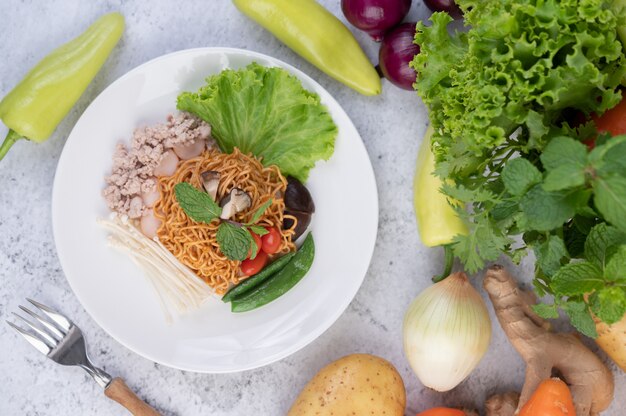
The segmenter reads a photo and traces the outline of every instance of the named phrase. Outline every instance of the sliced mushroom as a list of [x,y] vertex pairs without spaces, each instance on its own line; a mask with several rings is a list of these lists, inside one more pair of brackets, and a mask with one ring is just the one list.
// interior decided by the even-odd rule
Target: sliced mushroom
[[250,207],[252,202],[250,196],[246,192],[239,188],[233,188],[228,195],[221,200],[220,205],[222,208],[222,213],[219,218],[226,220],[229,219],[238,213]]
[[219,184],[220,180],[220,173],[216,171],[206,171],[201,174],[202,182],[203,186],[205,190],[211,197],[215,202],[216,198]]
[[312,198],[307,188],[298,180],[292,177],[287,177],[288,183],[285,193],[284,199],[287,209],[292,210],[313,213],[315,212],[315,206]]
[[[297,219],[297,224],[295,228],[295,233],[292,237],[292,241],[294,241],[300,237],[304,233],[308,227],[310,223],[312,218],[312,214],[307,212],[286,210],[283,214],[292,216]],[[292,227],[294,222],[292,218],[284,217],[283,220],[283,228],[288,229]]]

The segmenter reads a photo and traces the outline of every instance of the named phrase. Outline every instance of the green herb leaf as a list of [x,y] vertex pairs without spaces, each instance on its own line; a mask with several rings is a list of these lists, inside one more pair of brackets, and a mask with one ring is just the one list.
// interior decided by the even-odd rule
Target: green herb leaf
[[595,192],[594,201],[597,208],[607,221],[621,230],[626,232],[626,177],[614,175],[604,177],[597,177],[593,182],[593,187]]
[[590,261],[600,268],[604,268],[610,254],[614,253],[617,247],[622,244],[626,244],[626,234],[616,228],[605,223],[601,223],[592,228],[585,242],[584,251],[586,259]]
[[557,236],[551,235],[548,240],[535,247],[534,251],[537,259],[537,264],[546,276],[551,276],[557,272],[561,268],[563,259],[568,257],[568,253],[564,243],[563,239]]
[[532,305],[532,309],[536,314],[545,319],[555,319],[559,317],[557,306],[554,304],[550,305],[546,304],[536,304]]
[[589,302],[592,312],[601,320],[609,325],[620,321],[626,312],[626,294],[623,288],[617,287],[605,287],[593,293],[589,298]]
[[452,246],[453,252],[455,256],[463,259],[466,268],[470,273],[474,273],[483,267],[485,260],[496,260],[503,251],[506,245],[510,244],[512,240],[502,234],[501,230],[494,228],[490,222],[482,222],[475,225],[472,231],[467,235],[457,235]]
[[263,204],[257,209],[253,215],[253,216],[250,221],[245,224],[247,225],[251,225],[256,223],[267,209],[272,203],[273,201],[271,197],[270,199]]
[[584,261],[582,262],[571,263],[564,266],[557,271],[552,278],[550,286],[556,295],[568,296],[585,294],[601,288],[605,285],[602,274],[602,270],[595,265],[589,262]]
[[209,223],[220,216],[222,210],[212,198],[206,193],[196,188],[192,185],[186,182],[182,182],[175,185],[174,187],[176,199],[183,210],[191,219],[197,222]]
[[616,282],[626,282],[626,245],[620,245],[616,250],[614,254],[611,255],[609,260],[604,271],[604,277],[608,280]]
[[562,192],[549,192],[545,190],[540,185],[536,185],[521,198],[520,207],[524,214],[524,228],[540,231],[549,231],[562,225],[575,214],[577,204],[573,200],[572,195]]
[[229,222],[222,222],[219,226],[216,236],[217,241],[223,254],[231,260],[243,261],[247,258],[249,250],[254,243],[254,241],[248,230],[244,227],[235,225]]
[[265,235],[269,233],[264,227],[256,225],[249,225],[248,227],[251,231],[260,236],[261,236]]
[[545,191],[558,191],[581,186],[585,184],[585,178],[584,167],[572,165],[562,165],[548,172],[548,173],[542,185]]
[[527,160],[523,158],[517,158],[508,162],[504,167],[502,171],[502,179],[507,190],[513,195],[517,196],[522,195],[533,185],[537,184],[542,180],[542,176],[538,169]]
[[256,242],[254,238],[251,239],[250,250],[250,258],[251,260],[255,259],[261,247],[257,246]]
[[618,174],[621,176],[626,176],[626,136],[620,136],[616,137],[613,137],[603,146],[607,148],[602,160],[602,166],[599,168],[597,173],[602,176],[612,173]]
[[574,169],[577,168],[582,172],[587,162],[587,147],[580,142],[569,137],[554,137],[544,149],[540,157],[545,169],[549,171],[565,166],[569,166]]
[[622,135],[620,136],[610,137],[610,140],[606,140],[603,144],[596,138],[596,145],[589,155],[589,160],[599,176],[606,176],[612,174],[618,174],[622,176],[626,176],[626,158],[624,158],[624,154],[626,154],[626,135]]
[[596,327],[587,305],[581,301],[569,301],[563,305],[562,308],[569,317],[572,324],[578,331],[587,336],[596,339],[597,335]]

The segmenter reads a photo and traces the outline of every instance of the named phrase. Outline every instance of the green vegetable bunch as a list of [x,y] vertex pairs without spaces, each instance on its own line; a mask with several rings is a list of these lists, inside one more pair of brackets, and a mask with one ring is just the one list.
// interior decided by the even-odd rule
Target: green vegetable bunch
[[626,60],[616,30],[625,24],[624,13],[609,0],[459,0],[469,29],[466,33],[449,34],[447,27],[452,18],[443,13],[434,13],[430,28],[418,23],[416,42],[422,47],[412,64],[419,74],[415,87],[430,110],[430,118],[435,130],[432,145],[437,158],[436,173],[447,180],[443,192],[470,207],[457,210],[470,227],[470,234],[455,237],[452,250],[470,272],[475,272],[504,252],[518,263],[531,249],[537,257],[535,287],[540,295],[554,294],[555,305],[541,305],[535,310],[544,317],[555,317],[559,306],[569,315],[573,324],[583,333],[594,337],[595,327],[590,311],[609,324],[618,320],[626,313],[626,169],[626,137],[599,137],[592,152],[580,140],[590,132],[588,126],[576,130],[566,122],[572,113],[600,114],[622,100],[618,87],[626,72]]

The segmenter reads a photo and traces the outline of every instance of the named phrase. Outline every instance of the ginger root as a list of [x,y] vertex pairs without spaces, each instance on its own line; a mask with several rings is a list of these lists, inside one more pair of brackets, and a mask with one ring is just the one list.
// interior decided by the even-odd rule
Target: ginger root
[[614,382],[612,373],[595,354],[591,351],[573,334],[555,333],[550,330],[550,324],[534,312],[531,307],[536,301],[534,294],[520,289],[516,282],[502,266],[494,265],[486,272],[483,284],[493,304],[497,318],[509,340],[527,364],[525,381],[516,409],[511,404],[512,395],[488,400],[488,416],[511,416],[525,404],[542,381],[551,377],[555,369],[570,387],[576,410],[576,416],[594,416],[607,408],[613,399],[614,389]]

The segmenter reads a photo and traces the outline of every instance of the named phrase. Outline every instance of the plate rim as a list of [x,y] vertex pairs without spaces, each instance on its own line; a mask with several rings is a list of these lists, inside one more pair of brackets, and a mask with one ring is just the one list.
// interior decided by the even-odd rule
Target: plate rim
[[[377,242],[380,217],[379,196],[376,177],[368,150],[358,130],[345,110],[329,91],[303,71],[277,58],[258,52],[246,49],[227,47],[199,47],[180,50],[164,54],[151,59],[130,69],[110,83],[95,97],[91,101],[82,113],[72,128],[65,142],[55,169],[52,191],[51,206],[51,218],[54,244],[63,274],[74,295],[92,320],[110,337],[127,349],[143,358],[164,366],[184,371],[207,374],[222,374],[239,373],[267,366],[290,356],[307,346],[325,333],[343,314],[355,298],[362,285],[369,270]],[[233,54],[237,54],[265,60],[271,63],[275,63],[289,71],[291,75],[295,75],[308,81],[326,93],[346,116],[347,121],[357,133],[359,139],[357,146],[361,146],[367,156],[367,162],[368,172],[374,192],[374,210],[376,214],[372,224],[373,236],[371,246],[366,254],[368,259],[366,268],[352,294],[346,297],[344,302],[337,307],[334,314],[321,323],[313,330],[293,344],[277,353],[251,364],[245,365],[230,369],[200,369],[172,363],[156,358],[152,354],[140,351],[114,335],[107,326],[103,325],[83,299],[72,283],[65,272],[67,259],[62,256],[59,248],[58,233],[57,228],[60,215],[58,211],[58,197],[59,169],[66,157],[66,147],[70,140],[76,127],[83,115],[99,97],[137,71],[161,60],[188,53],[204,53],[202,52]]]

